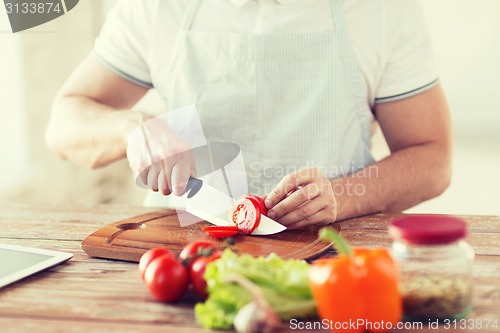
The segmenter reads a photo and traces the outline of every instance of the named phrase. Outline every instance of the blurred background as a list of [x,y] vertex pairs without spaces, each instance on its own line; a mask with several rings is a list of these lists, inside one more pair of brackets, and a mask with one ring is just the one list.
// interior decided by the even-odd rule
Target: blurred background
[[[2,116],[0,123],[0,201],[21,202],[31,204],[81,204],[114,203],[140,205],[146,191],[136,187],[126,160],[98,170],[89,170],[58,159],[48,151],[43,138],[49,115],[53,96],[71,71],[90,50],[104,20],[106,13],[116,0],[96,1],[81,1],[76,8],[60,18],[25,32],[11,34],[6,14],[0,13],[0,108]],[[500,188],[500,61],[500,0],[420,0],[426,17],[442,82],[452,111],[455,143],[453,183],[443,195],[409,210],[411,212],[500,215],[500,200],[496,190]],[[161,114],[162,100],[152,91],[135,108]],[[374,155],[379,158],[388,154],[382,134],[377,133],[374,138]]]

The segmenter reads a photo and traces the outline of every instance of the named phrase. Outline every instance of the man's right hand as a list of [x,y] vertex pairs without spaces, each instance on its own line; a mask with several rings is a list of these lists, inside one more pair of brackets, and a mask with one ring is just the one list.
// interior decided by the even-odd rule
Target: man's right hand
[[194,161],[190,152],[191,148],[188,143],[175,133],[168,125],[164,119],[159,116],[146,121],[138,126],[130,133],[126,152],[130,167],[136,179],[137,183],[154,191],[158,191],[165,195],[173,194],[179,196],[184,194],[189,177],[194,174]]

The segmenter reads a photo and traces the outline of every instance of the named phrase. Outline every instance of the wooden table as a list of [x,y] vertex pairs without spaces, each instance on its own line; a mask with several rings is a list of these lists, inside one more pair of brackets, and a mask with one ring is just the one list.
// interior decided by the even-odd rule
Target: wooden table
[[[184,332],[207,332],[196,324],[193,314],[194,294],[188,294],[179,304],[169,305],[159,303],[152,298],[138,276],[136,264],[125,262],[90,258],[81,250],[80,243],[89,234],[107,224],[132,216],[152,211],[152,208],[120,206],[62,207],[31,207],[3,203],[0,207],[0,242],[58,250],[74,253],[74,257],[69,262],[0,290],[0,332],[165,332],[169,331]],[[500,217],[464,216],[470,227],[468,241],[476,252],[474,279],[474,310],[468,319],[476,319],[485,326],[486,320],[498,320],[499,329],[444,329],[434,330],[426,328],[405,332],[500,332]],[[342,234],[355,246],[388,246],[391,241],[386,232],[387,223],[399,215],[380,214],[342,222]],[[291,331],[287,322],[281,331]]]

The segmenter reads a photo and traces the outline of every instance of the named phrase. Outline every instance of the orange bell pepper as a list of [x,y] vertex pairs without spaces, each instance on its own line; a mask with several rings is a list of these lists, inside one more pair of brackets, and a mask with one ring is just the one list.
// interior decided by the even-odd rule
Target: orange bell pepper
[[344,332],[355,333],[367,331],[379,333],[389,331],[391,327],[395,329],[397,322],[402,318],[402,300],[398,287],[399,273],[395,262],[386,248],[371,249],[363,248],[356,248],[352,250],[342,237],[330,228],[323,228],[320,232],[320,237],[332,241],[339,255],[333,258],[316,260],[312,263],[309,274],[309,281],[313,295],[317,303],[319,316],[327,322],[332,332]]

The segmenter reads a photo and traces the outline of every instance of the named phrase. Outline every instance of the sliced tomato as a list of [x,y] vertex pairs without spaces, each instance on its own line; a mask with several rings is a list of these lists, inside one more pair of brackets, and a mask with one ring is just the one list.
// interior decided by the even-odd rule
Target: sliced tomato
[[233,223],[235,223],[243,234],[249,234],[253,232],[258,226],[260,222],[261,217],[261,213],[259,205],[257,200],[251,199],[245,196],[241,198],[237,201],[233,210],[232,219]]
[[264,199],[259,196],[253,194],[249,194],[244,197],[251,199],[251,200],[255,200],[258,204],[260,209],[261,214],[266,215],[268,211],[265,205]]
[[203,230],[209,235],[215,238],[225,238],[233,236],[237,234],[240,230],[238,226],[207,226],[209,227],[204,227]]

